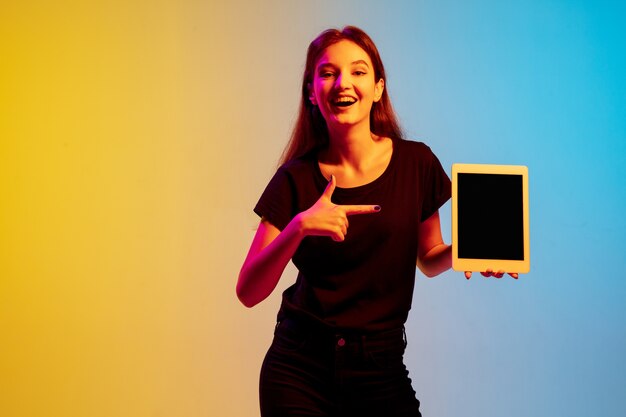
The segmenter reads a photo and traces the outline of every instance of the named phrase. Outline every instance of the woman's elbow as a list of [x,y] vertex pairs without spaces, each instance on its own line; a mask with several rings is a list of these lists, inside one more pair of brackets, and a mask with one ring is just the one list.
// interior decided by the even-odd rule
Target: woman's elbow
[[417,266],[424,275],[429,278],[433,278],[441,274],[443,271],[437,268],[436,267],[436,266],[424,261],[423,260],[418,258],[417,265]]
[[239,300],[245,307],[250,308],[254,307],[259,302],[256,302],[249,297],[243,292],[238,289],[237,289],[236,293]]
[[429,278],[433,278],[440,274],[438,272],[428,268],[426,268],[422,265],[418,263],[418,267],[422,273],[424,275]]
[[237,283],[236,288],[236,293],[237,297],[242,304],[246,307],[251,308],[258,304],[263,299],[259,299],[258,294],[255,293],[255,289],[248,280],[246,276],[246,271],[244,266],[240,272]]
[[426,252],[418,254],[417,265],[419,268],[427,277],[432,278],[437,276],[451,268],[452,264],[451,247],[452,246],[441,243],[436,245]]
[[250,293],[250,291],[246,289],[245,285],[242,285],[241,280],[241,275],[240,279],[237,284],[236,289],[236,293],[237,297],[242,304],[246,307],[250,308],[255,306],[259,302],[254,300]]

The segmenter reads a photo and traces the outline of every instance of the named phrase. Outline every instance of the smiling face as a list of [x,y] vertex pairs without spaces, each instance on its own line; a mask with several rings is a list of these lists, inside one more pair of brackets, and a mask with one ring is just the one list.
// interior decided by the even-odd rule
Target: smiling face
[[382,95],[384,87],[384,80],[375,80],[375,72],[370,58],[366,52],[356,44],[347,40],[342,40],[327,47],[316,62],[309,89],[309,99],[313,105],[318,106],[321,113],[325,120],[329,130],[358,126],[369,128],[370,113],[373,103],[379,101]]

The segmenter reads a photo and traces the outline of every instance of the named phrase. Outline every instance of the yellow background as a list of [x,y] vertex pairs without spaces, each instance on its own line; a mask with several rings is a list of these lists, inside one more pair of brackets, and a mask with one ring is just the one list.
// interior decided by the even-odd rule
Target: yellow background
[[[298,66],[287,69],[293,73],[285,86],[276,85],[276,65],[265,55],[274,36],[258,18],[265,8],[261,4],[217,6],[211,2],[143,1],[14,2],[0,6],[1,77],[0,234],[0,415],[6,417],[39,416],[250,416],[258,414],[257,374],[270,337],[279,295],[252,312],[238,303],[234,291],[236,277],[257,222],[251,208],[272,171],[284,143],[297,98]],[[276,100],[276,89],[289,92],[288,99]],[[258,83],[265,73],[273,74],[275,82]],[[302,56],[306,45],[294,44],[295,56]],[[284,108],[274,109],[274,102],[282,102]]]

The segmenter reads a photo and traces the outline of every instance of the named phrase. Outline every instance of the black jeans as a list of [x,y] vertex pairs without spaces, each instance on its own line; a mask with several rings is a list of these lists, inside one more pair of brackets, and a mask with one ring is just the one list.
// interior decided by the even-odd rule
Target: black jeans
[[273,342],[263,362],[260,380],[260,395],[261,417],[270,417],[421,417],[419,406],[403,358],[406,342],[403,328],[372,334],[337,333],[333,331],[317,329],[288,318],[277,324]]

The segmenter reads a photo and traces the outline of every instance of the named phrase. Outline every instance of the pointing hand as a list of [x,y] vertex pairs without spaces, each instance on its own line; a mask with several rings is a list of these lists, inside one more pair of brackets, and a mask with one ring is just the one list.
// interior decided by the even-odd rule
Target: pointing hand
[[331,178],[325,190],[315,204],[307,210],[299,214],[303,230],[305,235],[328,236],[337,241],[344,241],[349,226],[348,217],[352,215],[376,213],[380,211],[381,207],[377,205],[337,205],[331,202],[331,198],[336,186],[336,178],[331,174]]

